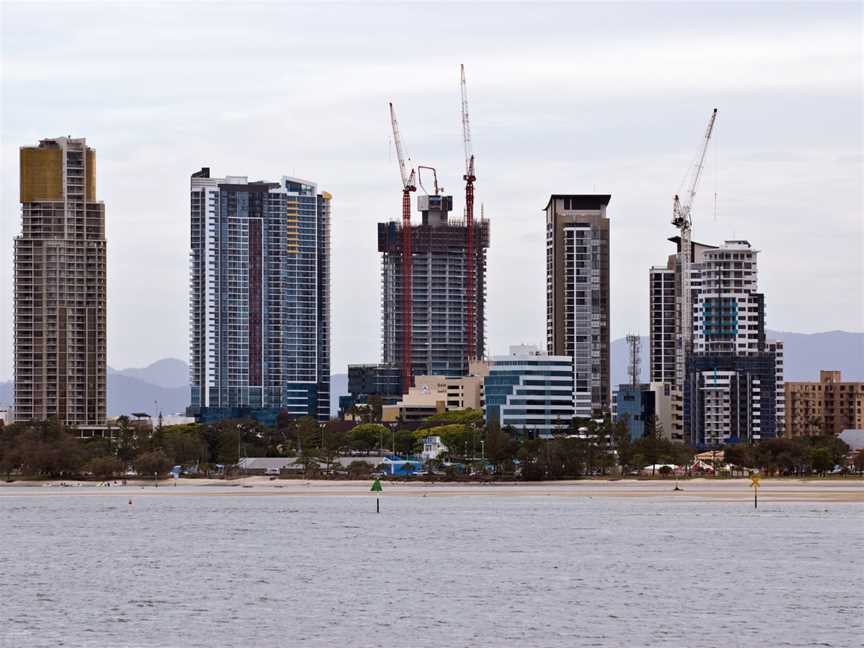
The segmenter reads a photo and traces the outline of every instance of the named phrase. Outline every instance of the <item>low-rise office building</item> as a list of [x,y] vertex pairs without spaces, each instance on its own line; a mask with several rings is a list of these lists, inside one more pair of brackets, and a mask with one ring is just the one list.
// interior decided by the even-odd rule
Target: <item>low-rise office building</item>
[[513,346],[509,355],[495,357],[490,361],[489,374],[484,380],[485,416],[486,423],[495,423],[503,427],[513,427],[532,436],[545,437],[568,428],[575,414],[573,361],[570,356],[548,355],[533,346]]
[[382,419],[384,423],[400,421],[417,421],[450,411],[459,411],[469,409],[482,409],[484,401],[484,379],[489,370],[488,365],[481,361],[471,361],[468,376],[457,378],[442,376],[415,376],[415,385],[394,405],[385,405],[382,409]]
[[672,406],[672,386],[667,383],[644,383],[636,385],[624,384],[620,385],[617,392],[617,401],[613,420],[626,420],[631,440],[636,440],[645,436],[653,429],[663,438],[671,440],[673,427]]
[[339,418],[353,418],[353,411],[356,406],[368,406],[373,399],[380,399],[381,405],[391,405],[397,403],[402,394],[401,384],[402,380],[400,367],[394,365],[380,364],[348,364],[348,394],[339,397]]
[[785,431],[787,436],[839,435],[845,429],[864,429],[864,382],[843,382],[840,371],[822,371],[819,382],[785,382],[786,426]]

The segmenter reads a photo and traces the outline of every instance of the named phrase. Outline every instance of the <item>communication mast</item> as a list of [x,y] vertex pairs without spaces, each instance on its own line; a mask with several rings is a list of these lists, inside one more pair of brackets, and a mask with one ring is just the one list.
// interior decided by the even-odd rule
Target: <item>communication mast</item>
[[475,172],[470,130],[467,89],[464,65],[460,65],[463,137],[465,157],[465,173],[463,177],[465,181],[465,210],[467,237],[466,248],[466,355],[468,360],[476,358],[477,353],[475,315],[475,282],[473,213]]
[[640,384],[641,372],[641,340],[638,334],[628,334],[626,338],[629,353],[628,360],[628,375],[630,379],[630,385],[635,388]]
[[395,146],[400,170],[402,185],[402,312],[403,316],[402,343],[402,378],[403,390],[406,394],[411,387],[412,379],[412,241],[410,193],[416,190],[416,174],[413,168],[409,169],[411,161],[404,153],[394,107],[391,101],[389,106]]

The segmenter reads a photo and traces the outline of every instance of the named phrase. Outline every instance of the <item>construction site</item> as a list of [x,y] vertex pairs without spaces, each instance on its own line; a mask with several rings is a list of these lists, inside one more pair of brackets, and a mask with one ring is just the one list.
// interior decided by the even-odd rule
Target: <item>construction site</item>
[[[416,375],[463,376],[467,374],[470,360],[483,358],[485,353],[486,254],[490,239],[489,223],[481,212],[478,220],[474,216],[475,161],[471,139],[466,79],[463,65],[461,69],[461,107],[465,165],[463,175],[465,194],[463,218],[451,218],[453,195],[445,195],[439,186],[437,168],[417,164],[405,153],[394,106],[390,103],[390,115],[401,180],[401,219],[378,224],[378,250],[382,255],[382,358],[385,365],[398,366],[401,372],[403,390],[407,393]],[[417,208],[421,215],[421,223],[412,223],[411,193],[418,191]]]

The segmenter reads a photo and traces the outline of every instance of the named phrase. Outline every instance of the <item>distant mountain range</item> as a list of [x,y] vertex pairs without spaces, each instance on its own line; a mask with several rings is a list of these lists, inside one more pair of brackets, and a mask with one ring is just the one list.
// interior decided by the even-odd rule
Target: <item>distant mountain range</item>
[[[107,379],[107,415],[112,416],[139,412],[171,414],[184,412],[189,403],[189,368],[187,363],[178,359],[169,358],[160,360],[142,368],[134,368],[118,370],[109,367]],[[13,385],[10,381],[0,383],[0,404],[11,404],[13,400]]]
[[[784,341],[784,381],[819,381],[819,370],[840,370],[845,381],[864,381],[864,333],[853,333],[841,331],[807,334],[767,330],[765,335],[768,340]],[[611,374],[613,388],[628,382],[627,367],[629,355],[626,339],[618,338],[611,343]],[[648,382],[650,363],[649,338],[641,336],[641,382]]]
[[163,388],[187,387],[189,383],[189,375],[190,371],[188,363],[182,360],[174,358],[167,358],[155,362],[144,368],[134,368],[118,370],[109,367],[108,372],[140,380]]
[[[189,367],[185,361],[168,357],[144,367],[118,370],[108,368],[108,416],[139,412],[171,414],[184,412],[189,402]],[[841,370],[844,380],[864,382],[864,333],[833,331],[823,333],[805,334],[768,330],[767,338],[783,341],[785,350],[785,380],[790,381],[817,381],[821,369]],[[626,339],[620,338],[611,343],[612,387],[627,382],[627,368],[628,356]],[[339,396],[347,393],[347,374],[339,373],[331,375],[331,414],[337,414]],[[643,336],[641,343],[641,380],[647,382],[649,367],[649,353],[648,338]],[[2,382],[0,386],[0,405],[12,404],[12,382]]]

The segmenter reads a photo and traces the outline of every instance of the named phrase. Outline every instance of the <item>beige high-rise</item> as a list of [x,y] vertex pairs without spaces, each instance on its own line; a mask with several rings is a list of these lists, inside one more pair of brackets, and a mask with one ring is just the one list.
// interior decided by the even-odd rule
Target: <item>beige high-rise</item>
[[67,425],[80,427],[104,425],[106,417],[106,249],[104,204],[95,199],[95,151],[86,146],[86,139],[60,138],[41,140],[38,146],[20,148],[20,200],[22,207],[22,233],[14,241],[15,420],[41,420],[56,418]]

